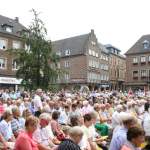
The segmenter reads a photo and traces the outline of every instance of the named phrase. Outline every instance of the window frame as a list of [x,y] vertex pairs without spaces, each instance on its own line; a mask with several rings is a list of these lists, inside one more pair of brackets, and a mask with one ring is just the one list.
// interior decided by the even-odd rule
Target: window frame
[[[146,56],[140,56],[140,62],[142,63],[146,63]],[[142,58],[145,58],[145,61],[142,60]]]
[[[139,57],[133,57],[132,61],[134,65],[135,64],[138,64],[138,58]],[[136,59],[137,61],[133,61]]]
[[1,57],[0,58],[0,59],[4,59],[4,68],[0,63],[0,69],[1,69],[5,70],[7,67],[7,58]]
[[71,50],[70,49],[66,49],[65,52],[65,56],[70,56],[71,52]]
[[[14,71],[19,69],[19,65],[18,67],[17,63],[14,58],[13,60],[12,58],[12,70],[14,70]],[[13,65],[14,67],[13,62],[14,60],[16,62],[16,66],[15,64],[16,67],[14,69]]]
[[4,44],[7,44],[2,46],[4,47],[5,45],[5,49],[4,49],[0,47],[0,50],[4,50],[3,51],[7,50],[8,46],[8,39],[0,37],[0,42],[1,40],[7,42]]

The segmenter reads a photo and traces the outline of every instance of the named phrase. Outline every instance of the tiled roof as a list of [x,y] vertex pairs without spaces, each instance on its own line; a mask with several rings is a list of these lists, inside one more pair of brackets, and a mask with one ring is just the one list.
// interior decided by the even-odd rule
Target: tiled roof
[[83,50],[85,50],[85,46],[88,40],[90,32],[89,34],[86,34],[73,37],[60,40],[52,42],[52,46],[53,48],[56,52],[60,51],[61,52],[61,56],[65,56],[65,52],[67,49],[71,49],[70,50],[71,55],[75,55],[82,54],[86,51]]
[[[26,30],[26,28],[16,20],[14,19],[13,19],[0,15],[0,32],[5,33],[11,34],[14,35],[19,36],[18,32],[20,32],[24,30]],[[12,27],[12,32],[9,32],[5,31],[3,27],[6,25]]]
[[143,35],[130,49],[124,54],[126,55],[133,54],[137,54],[150,52],[150,45],[146,48],[144,50],[143,42],[145,41],[149,41],[150,43],[150,34],[148,35]]

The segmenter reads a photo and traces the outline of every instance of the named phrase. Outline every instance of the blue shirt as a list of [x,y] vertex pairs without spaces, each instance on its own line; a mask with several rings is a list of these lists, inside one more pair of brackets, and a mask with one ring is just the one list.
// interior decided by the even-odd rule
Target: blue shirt
[[114,134],[111,141],[109,150],[120,150],[123,145],[124,145],[127,140],[127,129],[124,127],[119,128],[116,132],[112,133]]

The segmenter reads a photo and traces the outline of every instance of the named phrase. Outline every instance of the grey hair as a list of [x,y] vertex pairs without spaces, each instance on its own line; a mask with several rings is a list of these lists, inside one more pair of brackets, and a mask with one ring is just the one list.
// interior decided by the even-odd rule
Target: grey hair
[[51,116],[47,113],[42,113],[39,117],[39,119],[43,119],[49,121],[51,120]]
[[77,126],[70,128],[69,133],[70,137],[81,136],[79,135],[83,136],[83,131],[81,127]]
[[17,106],[13,106],[15,107],[12,107],[12,113],[16,113],[14,112],[19,111],[19,108]]

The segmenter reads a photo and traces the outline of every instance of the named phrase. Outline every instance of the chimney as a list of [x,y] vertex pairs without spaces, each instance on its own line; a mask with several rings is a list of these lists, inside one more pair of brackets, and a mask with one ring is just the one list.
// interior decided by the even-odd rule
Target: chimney
[[14,19],[16,23],[19,23],[19,17],[15,17],[15,19]]
[[91,34],[94,34],[94,29],[91,29]]

